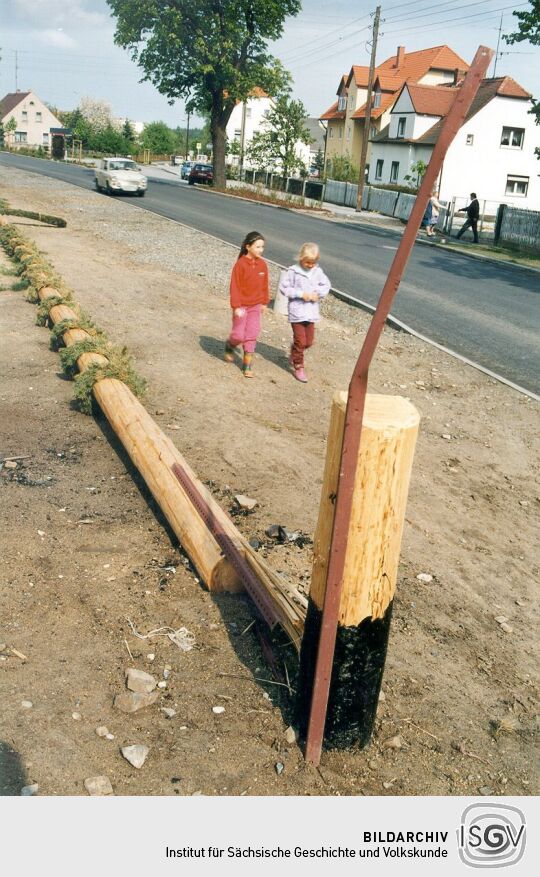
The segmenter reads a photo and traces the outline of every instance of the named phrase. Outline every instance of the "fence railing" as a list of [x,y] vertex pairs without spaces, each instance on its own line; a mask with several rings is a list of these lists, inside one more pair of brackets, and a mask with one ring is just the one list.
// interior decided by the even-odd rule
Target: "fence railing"
[[535,211],[512,207],[505,204],[500,204],[495,227],[495,243],[528,250],[534,253],[540,252],[540,211]]

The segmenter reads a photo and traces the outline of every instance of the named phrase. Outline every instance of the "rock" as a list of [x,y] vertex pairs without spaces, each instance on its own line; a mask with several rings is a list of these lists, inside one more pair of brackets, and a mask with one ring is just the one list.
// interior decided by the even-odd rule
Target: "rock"
[[158,416],[164,415],[165,414],[165,410],[163,409],[156,409],[155,414]]
[[[519,505],[523,507],[527,507],[529,506],[529,502],[525,500],[521,500],[520,502],[519,500]],[[6,463],[5,465],[7,466],[8,464]]]
[[389,738],[382,743],[382,750],[391,749],[401,749],[403,744],[400,736],[396,734],[396,736]]
[[379,702],[384,703],[386,700],[386,696],[384,692],[384,691],[381,690],[379,694]]
[[506,616],[502,615],[497,615],[494,620],[499,624],[501,625],[504,623],[508,622],[508,618]]
[[164,714],[166,718],[170,719],[174,717],[176,715],[176,711],[172,708],[168,707],[162,707],[161,710]]
[[212,706],[212,712],[217,715],[221,714],[225,712],[225,707],[224,707],[220,705],[216,706]]
[[373,759],[368,762],[368,766],[373,770],[375,770],[379,768],[379,763],[374,759]]
[[79,712],[73,712],[72,714],[72,718],[77,721],[81,720],[82,716]]
[[277,774],[279,775],[283,772],[284,768],[284,767],[283,763],[279,762],[278,761],[275,765],[275,769]]
[[446,433],[444,434],[442,434],[441,437],[446,440],[451,440],[452,436],[450,434]]
[[425,583],[429,583],[433,580],[433,576],[431,574],[425,573],[421,573],[416,576],[416,577],[418,581]]
[[393,778],[392,780],[384,782],[382,784],[385,789],[390,789],[393,785],[397,778]]
[[130,668],[126,672],[126,686],[132,691],[138,693],[150,693],[156,688],[157,680],[150,674],[142,670]]
[[39,530],[38,528],[37,532],[40,537],[44,537],[46,535],[45,531]]
[[[521,607],[525,605],[525,602],[522,600],[516,599],[515,602],[516,605],[521,606]],[[2,650],[0,646],[0,651]]]
[[140,693],[128,691],[117,695],[114,700],[114,706],[118,709],[126,713],[133,713],[155,703],[160,693],[156,691],[149,693]]
[[296,742],[297,737],[295,729],[290,725],[286,730],[284,735],[287,743],[292,744]]
[[155,658],[155,654],[154,653],[150,653],[146,655],[147,659],[152,662]]
[[513,627],[505,622],[504,622],[500,624],[501,630],[502,630],[506,633],[512,633],[513,631]]
[[111,733],[107,733],[105,736],[106,739],[109,740],[114,740],[115,738],[115,736]]
[[258,551],[261,547],[261,541],[255,538],[251,538],[249,541],[249,545],[256,551]]
[[17,462],[9,460],[4,461],[4,468],[9,469],[16,469],[17,467]]
[[113,789],[109,779],[107,776],[98,776],[85,779],[84,781],[84,785],[90,796],[101,796],[113,794]]
[[495,794],[493,790],[489,787],[485,786],[483,786],[478,789],[480,795],[486,796],[490,796]]
[[120,748],[124,758],[137,769],[140,769],[143,765],[149,752],[149,748],[147,746],[140,744],[136,744]]
[[20,794],[22,796],[32,796],[38,793],[39,785],[36,783],[22,787]]
[[24,709],[30,709],[33,707],[33,703],[31,701],[27,700],[23,700],[22,702],[21,700],[21,707]]
[[163,671],[163,676],[165,680],[169,679],[171,670],[170,669],[169,667],[165,667]]
[[158,683],[158,688],[160,688],[162,690],[167,688],[167,682],[164,680],[163,680]]
[[257,504],[257,500],[244,495],[235,495],[234,499],[240,508],[247,510],[253,510]]
[[109,729],[105,726],[98,726],[95,730],[96,735],[99,737],[106,737],[109,733]]

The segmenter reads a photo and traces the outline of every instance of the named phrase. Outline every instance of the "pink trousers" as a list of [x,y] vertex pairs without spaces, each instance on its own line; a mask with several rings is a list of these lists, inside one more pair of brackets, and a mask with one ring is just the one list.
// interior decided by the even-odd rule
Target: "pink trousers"
[[262,306],[258,304],[250,307],[243,308],[244,312],[242,316],[236,316],[233,310],[232,329],[228,341],[233,348],[241,344],[245,353],[254,353],[257,340],[260,333],[261,325],[261,312]]

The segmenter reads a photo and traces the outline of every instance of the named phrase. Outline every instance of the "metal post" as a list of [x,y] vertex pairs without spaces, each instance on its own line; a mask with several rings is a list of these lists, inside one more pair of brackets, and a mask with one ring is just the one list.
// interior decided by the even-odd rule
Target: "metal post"
[[240,146],[240,153],[239,157],[238,176],[239,180],[243,179],[242,178],[244,162],[245,140],[246,115],[247,113],[247,96],[242,105],[241,135]]
[[493,55],[493,50],[480,45],[471,66],[446,118],[434,149],[409,219],[385,283],[351,379],[349,387],[340,469],[325,596],[313,683],[305,756],[308,762],[318,766],[320,760],[334,655],[341,590],[353,496],[354,482],[361,437],[363,416],[370,364],[415,241],[421,221],[448,148],[463,123]]
[[494,243],[498,244],[500,239],[503,221],[504,215],[508,205],[504,203],[501,203],[498,208],[495,225],[494,234]]
[[189,136],[190,118],[190,114],[188,111],[187,116],[186,141],[186,161],[190,160],[189,159]]

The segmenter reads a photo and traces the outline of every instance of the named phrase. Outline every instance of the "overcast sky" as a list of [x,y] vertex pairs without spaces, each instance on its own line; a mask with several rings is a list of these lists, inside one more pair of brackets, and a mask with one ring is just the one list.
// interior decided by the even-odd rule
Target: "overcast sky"
[[[0,0],[2,14],[0,88],[2,94],[16,90],[34,90],[44,101],[64,109],[73,109],[83,96],[105,99],[112,105],[114,115],[138,121],[165,120],[170,126],[183,125],[185,118],[183,103],[179,101],[172,106],[149,83],[139,84],[141,73],[125,51],[113,45],[114,23],[105,0]],[[284,36],[274,47],[274,51],[294,77],[294,96],[303,101],[310,115],[318,116],[333,102],[341,74],[347,72],[353,64],[369,64],[370,16],[377,1],[305,0],[299,17],[286,21]],[[480,43],[496,48],[501,15],[503,19],[503,34],[515,29],[512,9],[526,9],[529,4],[502,0],[432,0],[414,0],[407,2],[388,0],[387,6],[382,3],[382,20],[377,59],[379,63],[394,53],[399,43],[411,51],[446,43],[469,63]],[[504,53],[497,61],[497,75],[509,74],[538,98],[540,94],[540,50],[527,43],[508,46],[501,40],[500,51]]]

